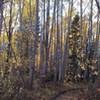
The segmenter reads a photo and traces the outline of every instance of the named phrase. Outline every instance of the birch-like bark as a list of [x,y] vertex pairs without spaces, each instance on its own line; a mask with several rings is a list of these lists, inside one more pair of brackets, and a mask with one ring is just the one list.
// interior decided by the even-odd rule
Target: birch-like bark
[[45,37],[46,29],[45,31],[46,27],[46,24],[45,26],[46,23],[45,24],[46,17],[45,15],[46,11],[45,12],[46,8],[45,10],[46,6],[46,0],[44,0],[43,3],[43,17],[42,15],[43,19],[42,18],[43,22],[43,30],[41,30],[41,34],[40,45],[40,71],[41,77],[43,77],[44,71],[44,65],[45,67],[44,62],[45,58],[44,60],[45,56],[44,58],[44,54],[45,44],[44,46]]
[[45,41],[45,62],[44,71],[44,75],[48,74],[47,73],[48,67],[49,53],[48,41],[49,37],[48,39],[49,33],[49,32],[50,18],[49,19],[50,15],[50,0],[48,0],[47,3],[47,17],[46,28]]

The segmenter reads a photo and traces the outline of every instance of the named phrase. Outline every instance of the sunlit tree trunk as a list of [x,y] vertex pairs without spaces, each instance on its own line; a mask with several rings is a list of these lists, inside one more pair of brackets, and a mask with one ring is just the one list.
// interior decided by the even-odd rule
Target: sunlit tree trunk
[[[35,70],[33,69],[35,69],[36,61],[36,55],[37,51],[36,53],[37,47],[37,43],[39,32],[39,0],[36,0],[36,10],[35,23],[35,31],[34,35],[33,39],[34,37],[33,41],[30,42],[32,42],[30,47],[29,48],[29,58],[31,61],[30,60],[29,71],[29,87],[32,88],[34,75]],[[31,9],[31,0],[30,0],[30,19],[32,15],[31,14],[32,14]],[[31,20],[32,20],[32,19],[31,18]]]
[[49,43],[50,51],[49,49],[50,53],[50,58],[49,56],[50,62],[50,70],[51,72],[55,70],[53,68],[54,60],[53,62],[54,57],[53,53],[54,51],[53,47],[54,49],[54,43],[53,38],[55,33],[54,29],[55,21],[55,12],[56,4],[56,0],[54,0],[53,5],[53,11],[51,24],[50,37]]
[[[50,33],[50,42],[51,42],[51,44],[49,44],[50,49],[51,48],[51,54],[50,54],[50,62],[51,64],[50,64],[50,71],[51,71],[51,73],[53,73],[53,76],[55,73],[54,73],[54,69],[55,69],[56,63],[55,62],[56,62],[56,59],[55,59],[55,52],[56,52],[56,43],[55,43],[55,40],[53,39],[53,37],[55,38],[55,35],[56,33],[55,32],[56,31],[56,5],[57,5],[57,0],[54,0],[54,3],[53,3],[53,15],[52,15],[51,33]],[[50,47],[50,46],[52,46]],[[52,48],[51,47],[52,47]]]
[[[72,2],[69,2],[68,15],[68,30],[67,35],[65,39],[64,48],[63,59],[62,57],[63,61],[62,67],[63,65],[65,70],[65,67],[69,68],[68,67],[68,62],[69,64],[68,60],[69,56],[68,57],[69,53],[69,47],[68,40],[69,34],[71,30],[71,24],[72,18],[73,4],[73,0],[70,1]],[[65,71],[64,72],[65,74]]]

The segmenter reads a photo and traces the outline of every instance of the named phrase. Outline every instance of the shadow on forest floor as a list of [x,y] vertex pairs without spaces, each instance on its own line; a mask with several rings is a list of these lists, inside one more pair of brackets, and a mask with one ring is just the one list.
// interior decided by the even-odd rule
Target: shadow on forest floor
[[81,83],[75,83],[69,82],[64,85],[65,84],[51,82],[47,83],[44,84],[44,85],[39,81],[41,80],[35,80],[33,85],[33,89],[30,90],[25,88],[20,85],[19,84],[19,88],[16,88],[18,87],[18,83],[17,81],[14,90],[15,88],[14,92],[16,92],[11,94],[4,93],[0,94],[0,100],[100,100],[100,88],[98,88],[97,83],[99,84],[100,87],[99,81],[93,85],[94,84],[88,84],[83,82]]

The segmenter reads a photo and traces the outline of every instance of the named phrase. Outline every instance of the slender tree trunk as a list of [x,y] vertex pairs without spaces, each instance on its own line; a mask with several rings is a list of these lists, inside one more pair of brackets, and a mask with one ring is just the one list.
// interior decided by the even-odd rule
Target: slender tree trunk
[[62,80],[63,82],[64,78],[64,71],[65,69],[63,65],[63,54],[62,56],[63,52],[63,48],[62,50],[63,46],[63,42],[62,44],[63,38],[63,0],[61,0],[61,17],[60,15],[61,19],[61,33],[60,34],[61,40],[60,47],[61,53],[60,57],[61,55],[60,61],[60,65],[59,76],[59,80]]
[[[56,18],[55,13],[56,15],[55,11],[56,13],[56,8],[57,2],[58,1],[54,0],[54,2],[53,6],[54,4],[53,9],[53,13],[52,20],[51,33],[51,38],[50,39],[52,39],[52,45],[54,46],[51,48],[54,48],[52,52],[51,50],[52,53],[50,58],[52,59],[50,60],[52,64],[51,67],[53,68],[51,68],[54,72],[54,70],[53,66],[55,61],[54,58],[55,60],[54,56],[55,57],[53,52],[55,52],[55,43],[53,39],[52,38],[54,36],[55,38],[55,29],[56,23],[55,16]],[[52,35],[52,34],[53,34],[53,35]]]
[[96,66],[98,70],[99,71],[100,71],[100,67],[99,69],[100,63],[100,59],[99,46],[100,45],[99,41],[100,29],[100,14],[98,10],[97,19],[97,26],[96,31],[97,29],[96,36],[96,41],[95,52],[95,56],[97,61]]
[[50,38],[48,38],[49,34],[49,30],[50,20],[49,16],[50,18],[50,0],[48,0],[47,3],[47,17],[46,28],[45,41],[45,62],[44,75],[48,74],[47,73],[48,67],[49,53],[48,39]]
[[62,69],[59,67],[62,67],[58,65],[60,65],[59,60],[60,62],[60,32],[59,27],[60,29],[59,24],[60,26],[59,21],[59,10],[60,6],[59,8],[60,1],[58,0],[56,0],[57,5],[57,9],[56,22],[57,31],[56,36],[56,41],[55,39],[56,43],[56,50],[55,48],[56,52],[55,51],[56,55],[55,53],[56,59],[55,58],[56,61],[55,68],[56,66],[55,73],[55,81],[56,81],[60,80],[61,76],[61,73],[58,72]]
[[2,29],[3,17],[3,0],[0,0],[0,36],[1,34]]
[[[93,0],[91,0],[90,14],[89,19],[89,25],[88,36],[88,40],[86,54],[87,58],[89,61],[90,64],[93,59],[93,53],[91,56],[91,52],[93,48],[93,47],[90,46],[93,45],[93,30],[92,32],[93,26],[93,20],[92,22],[93,18],[92,20],[93,16]],[[89,63],[89,66],[88,65],[84,73],[84,77],[87,81],[89,79],[90,73],[90,68],[88,67],[91,66]]]
[[[35,64],[35,60],[34,57],[33,59],[34,55],[33,47],[34,45],[32,40],[34,39],[30,39],[30,45],[28,46],[29,50],[29,87],[32,88],[34,75],[34,70]],[[29,0],[30,12],[30,27],[31,25],[30,29],[31,27],[31,32],[33,32],[32,27],[32,10],[31,12],[32,8],[31,6],[32,2],[33,1]],[[35,37],[34,36],[34,38],[35,38]]]
[[100,13],[100,1],[99,0],[95,0],[98,10],[98,13]]
[[43,30],[41,30],[41,34],[40,47],[40,65],[41,71],[40,69],[41,73],[40,71],[41,75],[41,77],[45,77],[43,76],[44,72],[44,65],[45,67],[44,63],[45,57],[44,58],[44,54],[45,44],[44,46],[45,37],[46,29],[45,31],[46,27],[45,23],[46,24],[45,22],[45,18],[46,18],[45,14],[46,10],[45,12],[46,8],[45,10],[46,6],[46,0],[44,0],[43,3]]
[[[80,50],[81,54],[82,55],[83,55],[83,35],[82,24],[83,20],[82,22],[83,9],[82,11],[83,4],[82,6],[82,0],[80,0],[80,29],[81,41],[80,40],[81,44],[80,46],[81,48],[81,52]],[[79,65],[79,68],[78,69],[81,77],[83,76],[82,73],[83,75],[82,71],[83,72],[81,67],[83,67]],[[81,59],[80,62],[82,66],[83,64],[83,56],[82,57],[81,55]],[[85,62],[84,61],[84,63],[85,63]]]
[[68,15],[68,28],[67,37],[65,38],[64,51],[63,56],[63,60],[64,72],[65,74],[65,67],[66,65],[68,69],[69,64],[68,66],[69,61],[68,63],[69,53],[69,47],[68,40],[69,34],[71,30],[70,31],[71,27],[71,23],[72,17],[71,19],[72,15],[73,4],[73,0],[71,0],[71,4],[69,1]]
[[61,60],[61,43],[60,38],[61,40],[60,35],[60,26],[59,28],[60,24],[59,22],[60,18],[60,2],[61,1],[57,0],[57,41],[56,46],[57,44],[56,50],[57,48],[56,52],[57,50],[57,62],[56,60],[57,64],[56,66],[57,74],[59,75],[57,75],[59,82],[61,79],[61,67],[62,67],[60,63],[62,62],[60,62]]
[[8,63],[10,56],[11,58],[11,48],[12,36],[12,31],[13,33],[12,26],[12,6],[13,2],[11,0],[10,5],[10,13],[9,11],[10,15],[9,23],[8,34],[7,32],[8,36],[8,44],[7,57],[7,61]]
[[[29,59],[32,60],[32,62],[30,62],[30,66],[29,69],[30,71],[29,71],[29,84],[31,89],[33,84],[34,72],[36,71],[34,69],[35,69],[35,61],[36,61],[36,50],[38,49],[36,48],[37,47],[37,39],[38,39],[38,35],[39,35],[39,0],[36,0],[36,20],[35,20],[36,22],[35,22],[35,33],[34,34],[33,44],[30,46],[30,48],[29,48],[29,56],[30,58]],[[31,1],[30,1],[30,4],[31,4]],[[30,16],[31,16],[31,13],[30,13]],[[31,7],[30,7],[31,8]],[[31,12],[31,11],[30,11]]]
[[23,5],[23,0],[19,0],[19,19],[20,25],[19,28],[21,33],[22,29],[22,21],[23,11],[23,7],[24,3]]

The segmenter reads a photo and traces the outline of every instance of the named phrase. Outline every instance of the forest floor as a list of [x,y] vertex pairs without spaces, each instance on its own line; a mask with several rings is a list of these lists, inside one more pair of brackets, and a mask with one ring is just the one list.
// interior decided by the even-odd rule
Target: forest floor
[[45,83],[45,85],[42,85],[44,86],[39,85],[40,86],[42,87],[37,87],[39,86],[37,85],[39,84],[34,84],[34,88],[31,90],[29,90],[25,89],[24,92],[23,99],[19,99],[22,100],[100,100],[100,89],[98,92],[95,87],[95,90],[93,86],[93,85],[85,83],[75,83],[69,82],[64,85],[60,83],[55,83],[57,84],[50,82],[49,83]]
[[44,85],[38,78],[37,80],[35,79],[33,83],[33,88],[31,89],[24,87],[23,86],[19,81],[19,80],[14,83],[12,89],[11,87],[11,83],[10,85],[9,92],[7,88],[4,93],[3,91],[1,95],[0,93],[0,100],[100,100],[100,80],[97,80],[98,85],[99,83],[99,89],[98,86],[96,88],[96,83],[92,84],[87,82],[76,82],[78,83],[72,82],[67,82],[63,84],[62,83],[48,82],[46,83],[45,81]]

